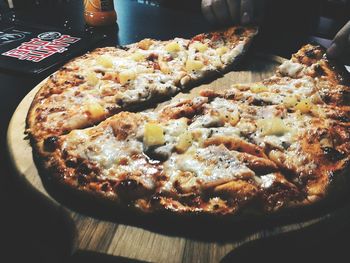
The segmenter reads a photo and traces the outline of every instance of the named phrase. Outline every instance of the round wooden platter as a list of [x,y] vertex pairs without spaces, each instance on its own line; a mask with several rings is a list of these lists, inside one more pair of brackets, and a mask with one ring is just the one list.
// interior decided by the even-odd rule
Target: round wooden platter
[[[159,232],[142,227],[116,221],[108,221],[94,218],[74,211],[62,205],[48,193],[42,183],[32,157],[32,150],[24,134],[25,126],[25,119],[32,100],[41,85],[40,83],[23,99],[14,113],[8,129],[8,147],[10,156],[17,174],[21,180],[33,191],[40,194],[41,198],[67,215],[69,220],[75,225],[73,232],[75,249],[81,251],[89,251],[143,261],[160,262],[218,262],[226,255],[244,243],[262,238],[305,228],[323,220],[327,215],[310,219],[303,220],[296,223],[289,223],[261,229],[247,235],[235,237],[233,232],[232,239],[222,240],[194,238],[175,233]],[[198,91],[206,88],[217,89],[227,89],[234,83],[247,83],[261,80],[274,74],[276,67],[284,59],[273,56],[255,56],[246,59],[246,66],[242,65],[240,69],[225,74],[211,83],[203,85],[194,89],[188,94],[180,94],[173,99],[183,96],[194,96]]]

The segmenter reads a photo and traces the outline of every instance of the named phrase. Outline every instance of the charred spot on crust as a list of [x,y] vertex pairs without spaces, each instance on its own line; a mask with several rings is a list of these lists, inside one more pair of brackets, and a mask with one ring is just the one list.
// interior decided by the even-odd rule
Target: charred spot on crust
[[331,99],[331,95],[328,94],[324,94],[321,96],[323,101],[327,104],[330,103],[332,98]]
[[127,179],[122,181],[118,184],[117,188],[123,190],[129,191],[130,190],[136,190],[138,187],[138,182],[136,180],[132,179]]
[[159,193],[154,194],[151,198],[150,201],[153,205],[154,204],[159,203],[161,199],[161,197]]
[[325,75],[325,72],[321,65],[317,64],[318,65],[315,65],[314,69],[318,76],[319,75],[320,76]]
[[273,186],[267,189],[263,192],[263,202],[262,204],[268,212],[282,207],[287,203],[292,200],[303,200],[305,197],[305,195],[297,189],[281,183],[275,183]]
[[259,106],[266,106],[271,105],[271,102],[267,101],[265,101],[261,99],[254,98],[251,103],[252,105]]
[[47,119],[47,115],[39,114],[35,117],[36,121],[41,122],[45,122]]
[[310,58],[313,59],[317,58],[317,54],[315,53],[313,49],[305,51],[305,55]]
[[339,116],[337,116],[336,119],[342,122],[350,122],[350,117],[349,116],[341,115]]
[[92,170],[86,163],[82,163],[78,166],[77,171],[79,174],[83,174],[86,175],[91,173],[92,171]]
[[344,90],[343,92],[342,90],[342,95],[343,103],[346,105],[350,105],[350,91],[346,90]]
[[87,175],[83,174],[79,174],[77,178],[78,184],[82,186],[85,186],[88,182]]
[[241,27],[237,27],[234,32],[235,35],[239,35],[239,36],[243,34],[244,33],[244,29]]
[[68,72],[73,71],[73,69],[69,67],[65,66],[62,66],[64,67],[61,67],[60,71],[67,71]]
[[97,73],[102,74],[103,77],[105,75],[105,71],[101,69],[95,69],[94,72]]
[[76,74],[75,76],[74,74],[75,78],[76,78],[80,80],[84,80],[84,76]]
[[344,154],[335,149],[331,147],[323,147],[322,149],[324,153],[324,154],[329,160],[334,162],[337,161],[341,160],[344,156]]
[[58,146],[58,142],[59,138],[56,136],[49,136],[51,137],[47,137],[44,141],[44,150],[49,152],[53,152]]
[[120,110],[120,108],[118,107],[108,106],[110,107],[107,107],[108,112],[112,114],[115,114],[119,112]]
[[282,143],[281,143],[283,148],[286,150],[291,146],[291,143],[286,141],[282,141]]
[[124,102],[122,99],[118,98],[116,100],[116,104],[119,106],[123,106]]
[[194,195],[196,194],[193,194],[186,196],[181,199],[182,202],[193,207],[201,207],[203,203],[203,201],[201,197],[199,196]]
[[117,48],[120,49],[127,51],[129,50],[129,48],[125,46],[119,46],[118,44]]
[[65,162],[66,166],[72,168],[73,168],[77,167],[78,163],[77,164],[77,160],[70,158],[72,159],[67,159]]
[[179,181],[177,180],[176,179],[173,183],[173,187],[175,188],[177,192],[182,193],[182,192]]
[[108,182],[104,182],[101,186],[101,190],[105,192],[108,191],[109,187],[109,183]]
[[145,186],[140,182],[134,179],[126,179],[122,180],[113,187],[115,192],[123,199],[128,200],[134,200],[143,197],[147,195],[149,196],[152,190],[150,189],[145,188]]

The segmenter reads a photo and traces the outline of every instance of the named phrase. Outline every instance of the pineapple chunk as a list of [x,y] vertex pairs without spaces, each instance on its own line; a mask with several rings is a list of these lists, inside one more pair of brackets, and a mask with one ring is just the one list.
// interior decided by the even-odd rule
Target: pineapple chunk
[[136,74],[134,70],[124,70],[119,73],[119,81],[121,85],[123,85],[129,81],[132,80],[136,78]]
[[258,120],[257,125],[259,129],[261,129],[263,135],[274,135],[278,136],[282,135],[290,129],[285,125],[285,124],[282,119],[277,117],[274,117],[270,119],[264,119]]
[[168,65],[165,61],[159,61],[159,65],[160,69],[164,74],[168,74],[172,72],[171,71]]
[[165,50],[170,53],[176,52],[180,51],[181,47],[180,46],[177,42],[172,42],[168,43],[165,47]]
[[246,91],[250,89],[250,88],[247,84],[243,84],[237,83],[239,84],[232,84],[231,87],[237,89],[241,91]]
[[108,56],[107,55],[103,55],[97,58],[97,63],[102,66],[106,68],[110,68],[113,67],[113,63],[112,59]]
[[180,153],[184,153],[192,144],[193,138],[191,133],[187,131],[185,132],[179,136],[179,139],[177,145],[175,146],[176,150]]
[[186,63],[185,67],[188,72],[191,71],[197,71],[203,68],[204,66],[203,62],[202,61],[192,60],[190,59],[186,61]]
[[261,84],[256,84],[250,87],[251,92],[255,93],[259,93],[267,91],[268,89],[267,87]]
[[310,98],[307,98],[303,99],[299,102],[296,104],[295,108],[298,110],[302,113],[307,113],[311,111],[312,107],[312,103]]
[[153,40],[149,39],[143,39],[145,40],[141,40],[138,44],[138,47],[144,50],[148,50],[151,45],[153,44]]
[[144,136],[143,141],[146,146],[150,146],[161,145],[165,143],[165,141],[164,130],[162,126],[156,123],[146,123],[144,129]]
[[208,46],[207,45],[200,42],[195,42],[193,43],[189,46],[200,52],[205,52],[208,48]]
[[95,72],[91,71],[92,72],[88,72],[86,77],[87,83],[88,85],[92,86],[96,86],[98,84],[99,80],[99,79],[96,74]]
[[91,103],[87,105],[87,111],[90,115],[92,119],[97,120],[99,119],[105,115],[105,111],[103,107],[100,104],[96,103]]
[[231,126],[235,126],[239,121],[240,119],[240,115],[238,111],[236,112],[234,112],[230,115],[229,122]]
[[295,107],[298,103],[298,101],[296,97],[291,95],[286,97],[285,97],[283,101],[283,104],[288,108],[290,108]]
[[129,58],[133,60],[138,62],[140,61],[144,61],[145,59],[144,53],[143,55],[141,52],[135,52],[135,53],[129,56]]
[[216,53],[221,56],[226,53],[227,53],[229,49],[226,47],[221,47],[216,49]]

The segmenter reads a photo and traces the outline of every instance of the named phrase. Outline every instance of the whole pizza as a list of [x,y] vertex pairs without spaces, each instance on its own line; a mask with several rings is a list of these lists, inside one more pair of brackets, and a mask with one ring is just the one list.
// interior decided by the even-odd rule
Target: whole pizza
[[256,28],[242,27],[233,27],[226,30],[198,35],[190,39],[177,38],[167,41],[148,39],[123,47],[100,48],[69,62],[57,72],[49,77],[35,96],[27,117],[27,129],[41,176],[63,191],[68,190],[119,207],[150,213],[167,211],[176,214],[198,214],[234,216],[247,212],[269,214],[289,208],[307,206],[345,191],[350,171],[350,87],[346,72],[328,60],[322,47],[306,44],[289,60],[280,65],[274,76],[257,83],[245,84],[236,84],[224,91],[202,90],[199,96],[191,99],[180,99],[156,111],[143,111],[157,102],[169,100],[173,95],[202,83],[212,77],[233,68],[246,50],[257,32]]

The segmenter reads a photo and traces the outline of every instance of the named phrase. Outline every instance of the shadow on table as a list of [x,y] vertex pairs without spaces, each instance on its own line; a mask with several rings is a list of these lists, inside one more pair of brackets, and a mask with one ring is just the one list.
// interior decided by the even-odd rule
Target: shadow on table
[[109,255],[104,254],[90,251],[81,251],[79,250],[70,258],[68,263],[140,263],[145,261],[134,260],[122,257],[120,257]]
[[225,263],[234,262],[254,262],[257,260],[264,262],[274,263],[289,262],[348,262],[349,253],[350,229],[350,206],[338,212],[337,216],[330,218],[319,223],[301,230],[296,231],[262,239],[247,243],[237,248],[224,257],[221,262]]

